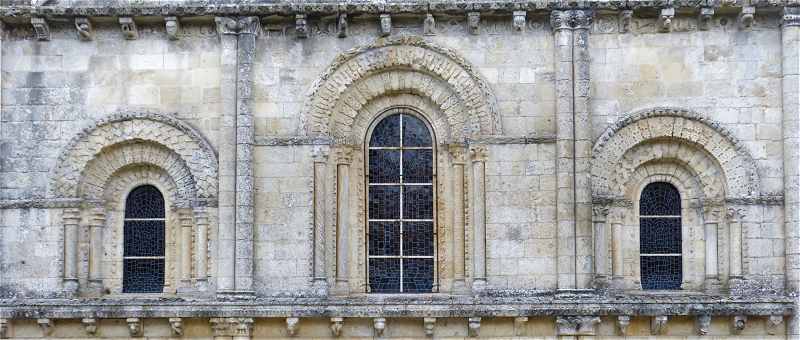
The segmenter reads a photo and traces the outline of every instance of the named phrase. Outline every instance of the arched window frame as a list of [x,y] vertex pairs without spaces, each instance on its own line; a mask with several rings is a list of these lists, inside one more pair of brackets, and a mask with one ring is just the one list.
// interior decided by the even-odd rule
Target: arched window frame
[[[363,144],[364,164],[363,168],[364,188],[364,212],[365,216],[364,221],[364,252],[365,256],[364,275],[364,279],[366,283],[366,292],[370,294],[369,269],[369,262],[370,258],[369,245],[369,224],[370,220],[369,211],[369,174],[370,160],[369,156],[370,142],[376,127],[387,117],[397,114],[404,114],[412,116],[418,119],[424,123],[431,138],[431,143],[432,159],[431,163],[432,169],[432,179],[431,186],[432,190],[433,254],[433,279],[431,293],[435,293],[439,291],[439,254],[438,239],[439,235],[438,224],[438,200],[437,165],[438,161],[437,154],[437,137],[433,126],[428,118],[413,108],[405,106],[395,106],[384,111],[375,117],[370,124],[364,137]],[[399,294],[411,294],[411,293],[400,291]],[[402,129],[400,136],[402,140]]]
[[[164,191],[159,189],[156,185],[146,183],[139,184],[131,188],[128,191],[123,200],[123,234],[122,238],[123,248],[122,265],[123,269],[122,274],[122,293],[163,293],[164,287],[167,286],[167,255],[168,248],[167,241],[168,227],[167,213],[168,209],[167,202]],[[124,250],[130,241],[126,238],[124,230],[125,230],[128,222],[136,222],[138,221],[149,221],[160,222],[163,224],[162,229],[163,236],[161,240],[164,243],[161,245],[162,249],[160,255],[136,256],[126,256]],[[126,260],[160,260],[163,266],[161,275],[162,279],[160,291],[152,292],[126,291],[125,282],[125,264]],[[139,217],[129,217],[128,204],[132,198],[133,192],[143,187],[152,187],[160,195],[163,212],[160,217],[149,217],[145,218]]]
[[[641,269],[643,257],[663,256],[680,258],[680,282],[677,288],[662,288],[648,289],[644,287],[643,273],[640,268],[639,280],[643,290],[680,290],[683,286],[686,269],[685,258],[684,259],[686,237],[684,234],[685,229],[684,226],[685,221],[684,212],[685,207],[684,196],[679,186],[663,178],[653,178],[639,188],[635,206],[636,218],[638,228],[638,241],[641,242],[642,238],[641,231],[641,227],[642,219],[654,218],[663,219],[679,219],[680,247],[680,253],[674,253],[664,254],[646,253],[642,252],[641,243],[638,244],[639,250],[639,254],[638,261]],[[659,183],[663,183],[668,185],[675,189],[678,195],[679,215],[641,215],[642,202],[641,199],[648,187]]]

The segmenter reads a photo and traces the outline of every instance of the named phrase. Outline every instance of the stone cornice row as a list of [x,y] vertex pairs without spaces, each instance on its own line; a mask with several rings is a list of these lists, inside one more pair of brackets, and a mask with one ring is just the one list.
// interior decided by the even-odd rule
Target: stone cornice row
[[62,0],[53,5],[24,5],[19,4],[0,6],[0,16],[5,20],[40,16],[49,17],[74,17],[78,16],[99,17],[138,16],[228,16],[233,15],[254,16],[308,14],[312,15],[334,15],[339,13],[368,14],[448,13],[455,14],[475,11],[486,12],[537,11],[561,9],[580,8],[615,11],[622,10],[639,10],[643,11],[666,8],[674,8],[679,12],[695,12],[702,8],[710,8],[737,13],[745,7],[776,11],[784,6],[800,6],[799,0],[679,0],[627,1],[591,0],[583,1],[549,0],[520,1],[516,0],[451,1],[414,1],[391,3],[380,3],[376,1],[346,2],[334,1],[296,1],[231,4],[227,1],[215,0],[171,0],[149,1],[120,0],[109,4],[109,0],[83,0],[73,6],[73,0]]

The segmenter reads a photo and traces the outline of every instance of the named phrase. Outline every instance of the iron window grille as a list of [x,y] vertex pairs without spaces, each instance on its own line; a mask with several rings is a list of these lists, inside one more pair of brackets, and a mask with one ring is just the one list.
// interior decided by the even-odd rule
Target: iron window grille
[[151,185],[143,185],[133,189],[126,199],[123,232],[124,236],[123,263],[123,293],[162,293],[164,284],[165,258],[165,204],[161,192],[155,187]]
[[647,290],[664,289],[680,289],[682,280],[682,239],[681,200],[679,191],[670,183],[662,182],[655,182],[647,185],[643,190],[639,201],[640,239],[640,263],[642,288]]

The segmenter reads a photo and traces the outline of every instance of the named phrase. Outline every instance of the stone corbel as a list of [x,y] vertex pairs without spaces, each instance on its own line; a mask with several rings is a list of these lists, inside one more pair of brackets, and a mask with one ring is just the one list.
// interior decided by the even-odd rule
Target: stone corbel
[[733,333],[736,334],[740,334],[746,327],[747,320],[747,316],[745,315],[737,315],[733,317],[732,322]]
[[344,318],[340,317],[332,317],[330,320],[330,326],[331,332],[334,337],[338,337],[341,336],[343,326]]
[[40,17],[31,17],[30,21],[32,26],[33,26],[36,39],[40,41],[49,41],[51,38],[50,32],[49,25],[45,19]]
[[75,17],[75,25],[79,39],[83,41],[89,41],[94,40],[95,32],[92,23],[89,18],[85,17]]
[[430,36],[432,36],[436,34],[435,29],[435,19],[433,15],[429,13],[427,13],[423,23],[423,35]]
[[468,320],[468,336],[471,337],[478,337],[481,325],[481,317],[470,317]]
[[9,320],[4,318],[0,318],[0,339],[4,339],[8,337]]
[[630,324],[631,318],[630,316],[626,315],[618,315],[617,318],[616,322],[618,330],[619,330],[619,334],[624,336],[627,335],[627,330]]
[[304,39],[309,37],[309,30],[307,22],[307,16],[304,14],[295,14],[295,30],[298,38]]
[[800,7],[790,7],[788,6],[783,8],[783,15],[781,19],[781,25],[785,27],[792,26],[800,26]]
[[39,318],[38,320],[37,318],[37,323],[41,330],[44,337],[51,335],[54,327],[53,326],[53,322],[48,318]]
[[529,320],[529,318],[528,317],[524,317],[520,316],[522,317],[515,317],[514,320],[514,335],[517,336],[524,336],[526,332],[525,331],[526,325]]
[[134,40],[138,39],[139,35],[137,25],[132,17],[120,17],[119,22],[123,35],[126,40]]
[[94,318],[82,318],[81,322],[87,335],[93,337],[97,335],[97,320]]
[[711,316],[709,315],[698,315],[696,318],[698,335],[703,336],[707,335],[708,334],[710,330]]
[[513,14],[512,24],[514,32],[522,32],[525,30],[526,18],[526,11],[514,11]]
[[252,336],[252,332],[254,320],[251,318],[235,318],[233,321],[234,326],[233,330],[233,334],[234,338],[238,337],[243,338],[249,338]]
[[663,334],[663,333],[666,328],[666,327],[668,320],[668,316],[664,315],[657,315],[659,316],[654,316],[651,321],[651,323],[650,330],[652,335],[659,335]]
[[658,20],[658,25],[659,31],[664,32],[670,32],[672,29],[672,22],[674,18],[675,10],[672,6],[667,8],[662,8]]
[[382,337],[384,333],[386,326],[386,319],[384,318],[374,318],[373,321],[373,326],[375,333],[376,337]]
[[178,40],[179,38],[178,34],[181,27],[179,19],[175,16],[168,16],[164,18],[165,22],[165,27],[167,35],[170,40]]
[[767,333],[770,335],[774,335],[778,333],[779,327],[783,322],[783,315],[771,315],[768,317],[767,324]]
[[348,34],[348,24],[347,13],[341,13],[338,15],[337,22],[337,27],[338,37],[341,38],[345,38]]
[[622,10],[619,14],[619,29],[620,33],[626,33],[630,32],[630,28],[632,20],[633,14],[633,10]]
[[169,318],[169,322],[171,331],[171,335],[174,337],[179,337],[183,335],[183,327],[182,318]]
[[129,335],[132,337],[141,337],[143,334],[143,328],[141,320],[138,318],[127,318],[126,321],[128,327]]
[[750,29],[754,21],[755,7],[751,6],[743,6],[741,12],[738,17],[738,21],[742,29]]
[[585,335],[592,336],[596,334],[595,326],[601,322],[600,318],[596,316],[560,316],[556,318],[557,335],[562,336],[570,336]]
[[467,20],[468,32],[473,35],[477,35],[481,32],[479,32],[480,20],[480,12],[468,12],[467,15]]
[[286,323],[287,334],[291,337],[292,337],[296,336],[299,330],[299,323],[300,319],[297,317],[290,317],[285,319]]
[[386,37],[390,35],[391,35],[392,27],[392,22],[391,15],[389,14],[380,14],[380,32],[379,32],[381,37]]
[[423,319],[423,325],[424,331],[427,337],[433,337],[434,335],[435,328],[436,322],[436,318],[428,317],[424,318]]
[[698,18],[698,26],[699,30],[709,30],[712,19],[715,12],[714,8],[708,7],[702,7],[700,11]]

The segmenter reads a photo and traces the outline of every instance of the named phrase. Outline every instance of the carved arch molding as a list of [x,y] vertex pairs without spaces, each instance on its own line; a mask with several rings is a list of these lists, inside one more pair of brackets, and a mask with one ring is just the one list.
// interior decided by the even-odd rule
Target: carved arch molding
[[438,110],[429,114],[435,130],[439,133],[439,142],[461,141],[466,138],[501,133],[501,126],[496,109],[495,97],[489,85],[467,61],[451,50],[431,43],[413,35],[380,39],[369,45],[358,47],[339,55],[313,84],[301,120],[306,135],[331,137],[338,141],[353,144],[363,138],[363,125],[359,121],[369,121],[372,117],[363,117],[364,107],[376,99],[399,94],[413,94],[431,102]]
[[626,190],[626,186],[631,176],[639,166],[653,160],[666,159],[679,163],[692,170],[703,185],[704,196],[711,199],[726,198],[742,199],[760,197],[760,180],[754,160],[743,143],[735,138],[734,134],[711,119],[696,112],[684,109],[667,107],[646,109],[629,114],[607,128],[593,147],[592,178],[592,193],[594,198],[619,198]]

